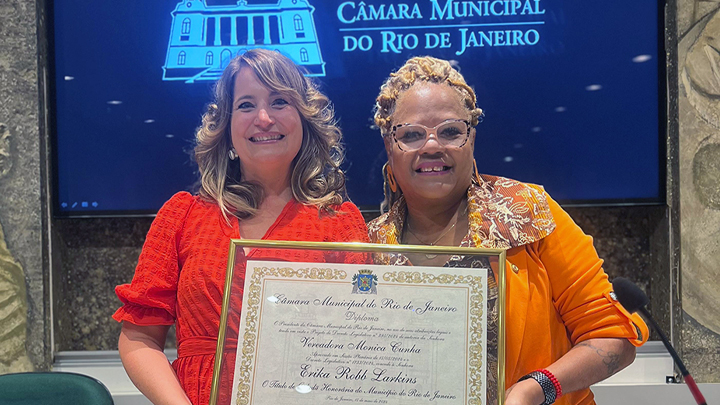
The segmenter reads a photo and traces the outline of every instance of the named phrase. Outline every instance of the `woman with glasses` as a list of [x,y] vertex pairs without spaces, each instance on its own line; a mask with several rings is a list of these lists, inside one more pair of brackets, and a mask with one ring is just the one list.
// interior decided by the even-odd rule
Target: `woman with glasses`
[[[371,241],[378,243],[496,248],[507,249],[506,278],[507,298],[505,378],[506,382],[506,404],[594,404],[589,386],[612,375],[633,361],[636,347],[648,339],[648,328],[638,316],[628,314],[614,298],[592,241],[544,191],[542,187],[500,177],[479,174],[474,155],[477,125],[484,112],[476,106],[476,95],[461,75],[446,61],[430,57],[417,57],[409,60],[383,84],[376,103],[375,122],[381,131],[388,158],[383,170],[385,181],[385,200],[381,208],[385,213],[368,225]],[[385,255],[382,259],[393,265],[467,266],[462,257],[428,254]],[[497,299],[497,286],[494,277],[489,277],[488,300]],[[496,339],[496,326],[489,325],[488,340]],[[480,156],[491,151],[480,149]]]

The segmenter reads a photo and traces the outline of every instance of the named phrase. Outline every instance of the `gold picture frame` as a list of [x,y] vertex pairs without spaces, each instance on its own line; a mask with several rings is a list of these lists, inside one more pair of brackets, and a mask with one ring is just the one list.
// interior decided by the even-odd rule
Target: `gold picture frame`
[[[503,405],[504,401],[505,381],[505,338],[506,290],[505,279],[506,253],[504,249],[470,248],[435,246],[403,245],[389,245],[365,243],[335,242],[315,242],[232,239],[229,248],[228,263],[223,294],[222,309],[220,320],[210,399],[210,405],[217,405],[221,382],[223,363],[233,282],[238,249],[248,248],[275,249],[300,249],[316,251],[329,251],[363,253],[371,255],[404,254],[422,254],[433,255],[466,256],[472,255],[489,257],[497,259],[497,270],[493,266],[492,271],[495,275],[498,289],[497,306],[498,317],[497,322],[497,405]],[[419,283],[431,283],[435,280],[431,277],[426,280],[416,280],[407,282]],[[307,274],[292,275],[301,278],[309,279],[318,276]],[[397,277],[402,278],[411,272],[403,271],[398,271]],[[484,405],[484,401],[473,400],[467,403]],[[412,269],[412,266],[396,266],[403,269]],[[266,272],[277,272],[279,269],[267,269]],[[394,282],[405,282],[401,279]],[[245,296],[249,295],[246,289]]]

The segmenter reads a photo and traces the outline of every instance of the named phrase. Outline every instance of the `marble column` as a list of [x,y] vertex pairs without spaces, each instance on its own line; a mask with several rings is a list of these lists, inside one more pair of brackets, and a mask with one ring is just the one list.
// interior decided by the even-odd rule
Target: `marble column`
[[680,171],[682,274],[682,348],[688,368],[698,382],[720,382],[720,283],[720,70],[720,1],[678,1],[678,29],[680,36],[678,48],[679,100],[679,157]]
[[5,0],[0,3],[0,94],[0,228],[0,332],[0,372],[14,372],[48,368],[50,364],[50,322],[49,315],[46,226],[43,214],[46,209],[43,192],[44,142],[41,136],[39,114],[38,51],[36,15],[36,2],[29,0]]

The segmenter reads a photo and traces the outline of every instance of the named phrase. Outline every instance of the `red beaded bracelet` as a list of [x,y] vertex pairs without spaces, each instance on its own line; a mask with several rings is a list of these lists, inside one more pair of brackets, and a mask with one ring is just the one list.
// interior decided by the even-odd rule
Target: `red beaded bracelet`
[[544,375],[549,378],[555,388],[556,394],[556,398],[559,398],[562,394],[562,388],[559,382],[555,376],[552,373],[545,369],[539,369],[535,371],[542,373]]

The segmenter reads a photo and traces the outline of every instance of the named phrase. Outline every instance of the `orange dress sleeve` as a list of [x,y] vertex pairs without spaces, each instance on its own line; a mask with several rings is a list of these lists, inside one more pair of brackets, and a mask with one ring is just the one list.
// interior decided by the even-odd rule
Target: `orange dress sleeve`
[[[363,217],[358,208],[352,202],[345,202],[336,211],[331,235],[329,235],[328,241],[337,242],[358,242],[369,243],[368,230]],[[370,254],[357,252],[337,252],[337,257],[328,257],[327,260],[331,262],[357,264],[366,264],[372,262]]]
[[[356,205],[350,202],[344,202],[335,215],[335,221],[337,222],[333,228],[334,231],[331,240],[337,242],[358,242],[369,243],[368,232],[365,220]],[[372,263],[372,257],[369,253],[353,252],[339,252],[341,256],[334,260],[338,263],[365,264]]]
[[352,202],[345,202],[340,207],[335,217],[337,222],[338,222],[334,228],[335,233],[333,236],[334,240],[338,241],[353,242],[369,242],[368,234],[368,230],[363,217],[358,208]]
[[539,242],[539,250],[540,258],[547,271],[550,282],[554,304],[566,327],[573,345],[590,338],[626,338],[636,346],[640,346],[648,339],[649,331],[641,317],[636,314],[631,315],[611,296],[612,286],[608,281],[608,277],[602,268],[603,261],[599,258],[592,242],[592,237],[585,234],[556,202],[546,195],[552,213],[556,223],[556,230]]
[[133,279],[131,283],[117,286],[115,290],[116,294],[123,304],[112,317],[119,322],[126,321],[138,325],[171,325],[175,322],[176,314],[177,289],[179,276],[178,247],[179,232],[182,228],[190,208],[195,201],[194,197],[185,191],[176,194],[162,206],[152,224],[142,249]]

